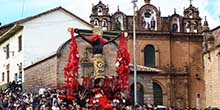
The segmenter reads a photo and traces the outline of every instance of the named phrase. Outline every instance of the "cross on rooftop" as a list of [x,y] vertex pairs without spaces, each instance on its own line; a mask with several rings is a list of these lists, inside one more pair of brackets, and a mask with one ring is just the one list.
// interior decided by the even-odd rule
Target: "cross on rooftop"
[[192,5],[192,1],[194,0],[188,0],[190,1],[190,5]]

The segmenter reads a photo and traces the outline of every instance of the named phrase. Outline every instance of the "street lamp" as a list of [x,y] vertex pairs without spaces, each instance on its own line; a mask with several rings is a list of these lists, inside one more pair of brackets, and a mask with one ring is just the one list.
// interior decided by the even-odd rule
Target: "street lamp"
[[138,103],[137,102],[137,79],[136,64],[136,28],[135,25],[136,27],[135,23],[136,24],[135,20],[136,12],[135,8],[137,8],[137,4],[135,4],[139,1],[137,0],[132,0],[133,6],[134,15],[133,16],[133,53],[134,57],[133,55],[134,63],[134,104]]

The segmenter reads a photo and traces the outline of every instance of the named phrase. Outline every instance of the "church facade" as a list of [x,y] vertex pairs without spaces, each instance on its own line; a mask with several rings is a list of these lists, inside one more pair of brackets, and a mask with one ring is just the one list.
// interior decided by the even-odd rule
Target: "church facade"
[[[153,102],[155,104],[170,106],[185,107],[191,107],[204,108],[205,104],[204,87],[204,82],[203,75],[204,77],[203,66],[202,48],[203,37],[202,33],[205,26],[201,22],[202,19],[199,15],[199,10],[190,3],[188,8],[184,9],[183,16],[176,13],[176,10],[171,16],[163,17],[161,15],[161,10],[155,6],[150,3],[150,0],[145,0],[145,4],[141,8],[136,11],[136,15],[135,19],[136,25],[136,36],[137,34],[136,43],[136,52],[137,64],[143,66],[152,67],[161,70],[161,72],[157,74],[147,74],[143,72],[138,72],[138,84],[143,89],[138,89],[138,93],[144,93],[144,103],[149,102],[150,98],[149,99],[148,94],[152,94]],[[110,15],[108,6],[100,1],[100,2],[92,7],[92,13],[90,16],[90,23],[95,27],[102,27],[103,30],[108,31],[126,31],[130,34],[127,39],[128,43],[128,48],[131,55],[131,62],[133,57],[133,16],[127,15],[118,9],[114,14]],[[150,84],[145,82],[151,82],[152,90],[145,87]],[[130,79],[131,86],[134,80]],[[148,77],[141,77],[148,75]],[[150,77],[150,80],[147,79]]]
[[[201,22],[202,18],[199,15],[199,10],[190,4],[188,8],[184,9],[183,15],[180,15],[175,12],[170,16],[165,17],[161,16],[161,10],[152,5],[149,0],[145,0],[145,4],[141,8],[136,11],[135,23],[136,27],[136,57],[138,66],[137,77],[137,99],[140,104],[151,104],[168,106],[205,108],[205,93],[203,63],[203,35],[204,29],[209,28],[206,19],[203,26]],[[26,90],[29,91],[43,87],[49,87],[58,88],[62,86],[64,81],[63,68],[67,62],[70,40],[60,46],[56,53],[24,69]],[[118,9],[115,13],[110,15],[108,6],[100,1],[100,2],[92,7],[92,12],[90,16],[90,24],[96,27],[101,27],[105,31],[124,31],[128,32],[127,43],[131,58],[131,63],[133,63],[133,16],[127,15]],[[79,71],[79,77],[86,75],[86,76],[90,76],[93,70],[92,65],[92,59],[91,46],[80,38],[76,38],[80,58]],[[104,47],[103,52],[106,64],[105,69],[107,75],[114,76],[115,75],[115,60],[117,49],[117,41]],[[131,72],[129,82],[132,91],[133,89],[133,69],[131,65]],[[31,88],[34,84],[36,88]]]

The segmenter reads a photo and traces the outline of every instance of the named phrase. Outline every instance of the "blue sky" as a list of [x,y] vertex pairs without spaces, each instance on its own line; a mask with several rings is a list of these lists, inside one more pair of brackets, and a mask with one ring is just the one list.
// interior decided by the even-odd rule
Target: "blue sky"
[[[97,4],[99,0],[0,0],[0,21],[2,24],[6,24],[17,20],[43,12],[56,7],[61,6],[87,21],[89,21],[89,16],[91,12],[92,3]],[[194,6],[199,8],[200,12],[200,18],[204,18],[206,15],[211,29],[215,27],[220,25],[220,8],[219,3],[220,5],[220,0],[194,0],[193,3]],[[187,8],[189,5],[189,0],[151,0],[151,3],[157,7],[160,7],[162,16],[166,16],[174,14],[173,13],[174,8],[176,8],[178,14],[182,15],[184,7]],[[102,2],[109,5],[110,9],[110,13],[114,13],[117,9],[118,4],[120,6],[120,10],[124,12],[129,15],[133,13],[132,8],[131,0],[102,0]],[[139,8],[144,4],[144,0],[138,0],[138,6]]]

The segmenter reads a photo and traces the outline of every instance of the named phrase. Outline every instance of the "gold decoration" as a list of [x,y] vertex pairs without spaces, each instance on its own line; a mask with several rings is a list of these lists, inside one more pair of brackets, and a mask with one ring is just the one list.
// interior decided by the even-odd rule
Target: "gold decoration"
[[74,29],[70,27],[68,28],[68,32],[72,32]]
[[105,64],[103,56],[100,54],[97,55],[94,55],[93,63],[94,67],[94,75],[95,79],[100,78],[104,78],[105,72],[104,68],[105,70]]

